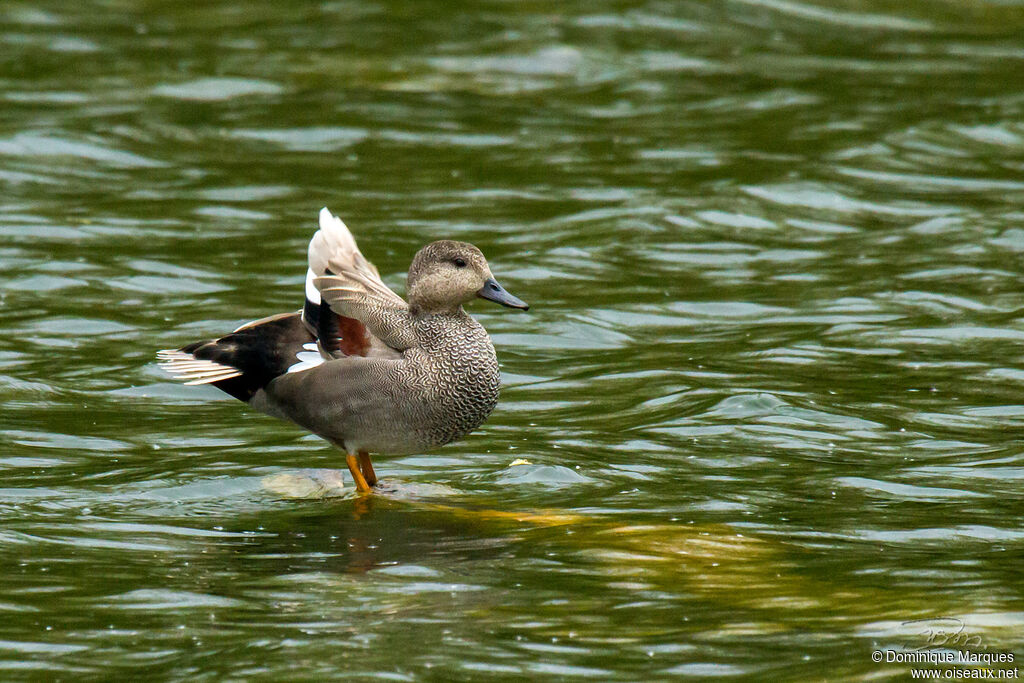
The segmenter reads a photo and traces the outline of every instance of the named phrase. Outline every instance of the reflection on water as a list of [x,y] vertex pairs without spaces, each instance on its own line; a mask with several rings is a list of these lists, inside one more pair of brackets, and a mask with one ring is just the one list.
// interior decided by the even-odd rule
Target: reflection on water
[[[1,567],[0,669],[8,676],[153,675],[190,679],[479,676],[619,679],[732,676],[795,678],[905,676],[908,666],[872,663],[872,650],[920,647],[920,620],[953,619],[994,653],[1017,648],[1024,610],[1019,593],[1022,371],[1019,265],[1024,248],[1024,86],[1019,5],[744,0],[726,3],[513,5],[208,3],[195,9],[151,3],[58,3],[45,0],[0,8],[0,187],[0,367]],[[172,385],[153,365],[153,352],[300,304],[306,243],[323,204],[345,218],[390,285],[401,291],[409,258],[423,242],[449,237],[478,243],[508,286],[534,305],[526,317],[472,307],[498,345],[505,387],[498,411],[478,434],[435,453],[380,460],[385,493],[360,501],[338,476],[339,455],[314,437],[246,410],[212,389]]]

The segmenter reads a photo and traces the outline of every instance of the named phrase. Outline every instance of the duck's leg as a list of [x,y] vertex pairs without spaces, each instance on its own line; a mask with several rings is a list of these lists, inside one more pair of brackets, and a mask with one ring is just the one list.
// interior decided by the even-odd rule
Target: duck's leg
[[371,489],[359,468],[359,463],[355,454],[346,454],[346,462],[349,470],[353,478],[357,491],[361,493],[368,493]]
[[358,453],[360,468],[367,484],[371,487],[375,486],[377,483],[377,477],[373,468],[369,453],[366,451],[361,451]]

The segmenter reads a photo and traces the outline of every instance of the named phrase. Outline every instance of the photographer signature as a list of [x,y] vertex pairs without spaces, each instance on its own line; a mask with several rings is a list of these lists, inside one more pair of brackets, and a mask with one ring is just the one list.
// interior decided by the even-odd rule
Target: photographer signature
[[924,643],[907,643],[906,650],[918,651],[957,647],[972,649],[986,650],[987,648],[979,634],[966,632],[965,622],[955,617],[938,617],[905,621],[900,625],[912,627],[918,631],[914,634],[924,638]]

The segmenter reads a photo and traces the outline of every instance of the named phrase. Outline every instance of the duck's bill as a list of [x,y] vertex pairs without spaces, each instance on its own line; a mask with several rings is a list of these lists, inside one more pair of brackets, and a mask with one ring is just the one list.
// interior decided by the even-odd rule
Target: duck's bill
[[493,278],[486,279],[484,286],[476,293],[480,297],[495,302],[507,307],[526,310],[530,307],[525,302],[509,293]]

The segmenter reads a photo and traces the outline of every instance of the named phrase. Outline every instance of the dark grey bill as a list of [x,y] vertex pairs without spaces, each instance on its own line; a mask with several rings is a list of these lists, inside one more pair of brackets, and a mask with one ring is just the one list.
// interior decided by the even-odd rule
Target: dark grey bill
[[509,293],[493,278],[486,279],[484,286],[476,293],[480,297],[498,303],[504,306],[525,310],[528,310],[529,306],[525,302]]

